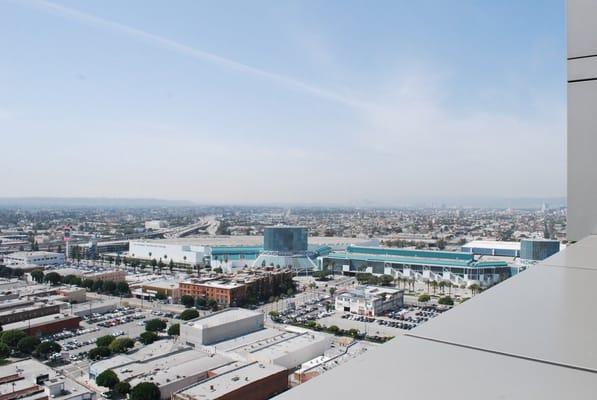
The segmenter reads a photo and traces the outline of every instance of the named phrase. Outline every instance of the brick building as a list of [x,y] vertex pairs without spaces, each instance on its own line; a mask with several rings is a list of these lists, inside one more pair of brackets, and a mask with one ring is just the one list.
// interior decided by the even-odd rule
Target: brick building
[[209,300],[214,300],[223,305],[241,305],[247,302],[253,303],[262,300],[266,300],[273,296],[277,296],[281,294],[286,294],[289,288],[295,289],[292,280],[292,272],[287,270],[277,271],[260,270],[234,274],[216,278],[195,278],[179,283],[181,296],[189,295],[195,298],[200,297]]

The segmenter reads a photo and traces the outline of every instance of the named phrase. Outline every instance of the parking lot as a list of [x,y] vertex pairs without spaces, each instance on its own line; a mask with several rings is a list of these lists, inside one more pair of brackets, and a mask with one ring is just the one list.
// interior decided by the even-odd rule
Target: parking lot
[[61,345],[63,352],[67,352],[70,361],[75,361],[84,359],[89,351],[96,346],[96,339],[104,335],[123,336],[134,338],[139,336],[145,329],[145,321],[154,318],[160,318],[168,320],[168,324],[172,323],[173,314],[168,312],[156,311],[148,311],[130,307],[121,307],[111,312],[101,313],[95,313],[85,317],[80,324],[80,329],[73,331],[65,331],[44,337],[44,339],[53,340]]
[[279,312],[279,316],[274,322],[289,324],[305,324],[312,320],[318,324],[329,327],[335,325],[344,330],[356,329],[365,335],[374,336],[395,336],[400,335],[433,318],[445,311],[445,307],[433,305],[424,306],[412,305],[407,305],[381,316],[372,317],[359,315],[333,310],[332,300],[329,295],[322,294],[300,305],[285,308]]

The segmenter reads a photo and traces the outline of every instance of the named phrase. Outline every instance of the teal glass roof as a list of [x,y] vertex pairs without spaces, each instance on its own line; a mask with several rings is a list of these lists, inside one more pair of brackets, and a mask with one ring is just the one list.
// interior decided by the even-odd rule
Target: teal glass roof
[[408,257],[415,257],[439,259],[461,260],[466,261],[474,261],[474,255],[469,253],[461,252],[442,251],[422,250],[395,248],[376,247],[348,246],[347,252],[351,253],[355,253],[377,255],[386,255]]
[[263,251],[263,248],[259,246],[219,246],[211,248],[211,255],[221,255],[242,254],[257,254]]
[[[495,267],[508,267],[508,263],[503,261],[476,261],[470,256],[468,260],[446,258],[444,255],[451,252],[433,251],[425,251],[425,257],[416,257],[398,256],[390,254],[372,254],[361,252],[350,252],[332,252],[324,258],[340,260],[349,260],[369,262],[378,262],[399,264],[427,266],[448,267],[488,268]],[[374,248],[360,248],[363,249],[376,249]],[[387,250],[382,248],[380,250]]]

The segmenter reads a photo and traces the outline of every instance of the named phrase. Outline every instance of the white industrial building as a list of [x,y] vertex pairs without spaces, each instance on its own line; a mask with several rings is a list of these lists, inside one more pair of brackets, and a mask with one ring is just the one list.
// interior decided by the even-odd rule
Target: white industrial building
[[248,361],[257,361],[263,364],[274,364],[289,369],[293,369],[298,367],[305,362],[322,355],[330,349],[332,340],[330,335],[311,331],[305,331],[301,333],[289,332],[283,336],[278,336],[271,340],[267,340],[260,343],[248,345],[238,352],[244,351]]
[[[296,257],[288,256],[284,258],[274,259],[271,254],[264,253],[263,244],[264,236],[207,236],[203,237],[188,238],[141,240],[134,240],[129,242],[129,250],[126,257],[140,259],[161,261],[168,264],[171,260],[177,263],[191,265],[208,264],[213,268],[221,268],[226,272],[231,272],[240,268],[274,264],[278,264],[282,266],[295,265],[297,261]],[[309,254],[315,254],[322,248],[328,248],[332,250],[342,250],[353,244],[369,244],[379,242],[373,239],[364,239],[329,237],[309,237]],[[263,257],[257,259],[263,252]]]
[[39,266],[56,265],[60,265],[65,263],[65,255],[61,253],[42,251],[36,251],[26,252],[17,252],[5,255],[3,258],[5,263],[11,265],[35,265]]
[[239,308],[231,308],[203,317],[199,318],[180,324],[180,338],[182,342],[196,347],[213,344],[222,341],[240,336],[263,329],[264,323],[264,317],[263,313]]
[[404,291],[388,287],[368,286],[359,286],[347,292],[338,294],[335,300],[335,307],[336,311],[341,311],[370,316],[376,316],[381,315],[387,311],[394,310],[403,305],[404,301]]
[[166,228],[168,225],[166,221],[160,220],[152,220],[148,221],[145,221],[144,225],[145,229],[149,229],[156,230]]

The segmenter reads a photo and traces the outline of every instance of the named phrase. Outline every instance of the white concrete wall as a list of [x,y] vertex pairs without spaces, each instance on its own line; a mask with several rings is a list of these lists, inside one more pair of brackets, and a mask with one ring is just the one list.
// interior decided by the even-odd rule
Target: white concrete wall
[[590,234],[597,234],[597,175],[596,171],[597,131],[597,0],[567,0],[568,56],[568,107],[567,184],[568,220],[567,235],[569,240],[577,241]]
[[180,336],[182,343],[188,343],[197,347],[212,344],[237,337],[262,329],[264,325],[264,316],[261,312],[254,315],[248,316],[236,320],[210,327],[205,326],[201,326],[201,319],[191,325],[185,323],[181,323],[181,329]]
[[[178,263],[184,263],[195,264],[201,262],[205,254],[205,248],[198,246],[189,246],[178,244],[150,242],[136,241],[130,241],[129,254],[131,257],[145,259],[156,259],[158,262],[162,257],[162,261],[167,264],[171,259]],[[163,257],[167,255],[167,259]]]

